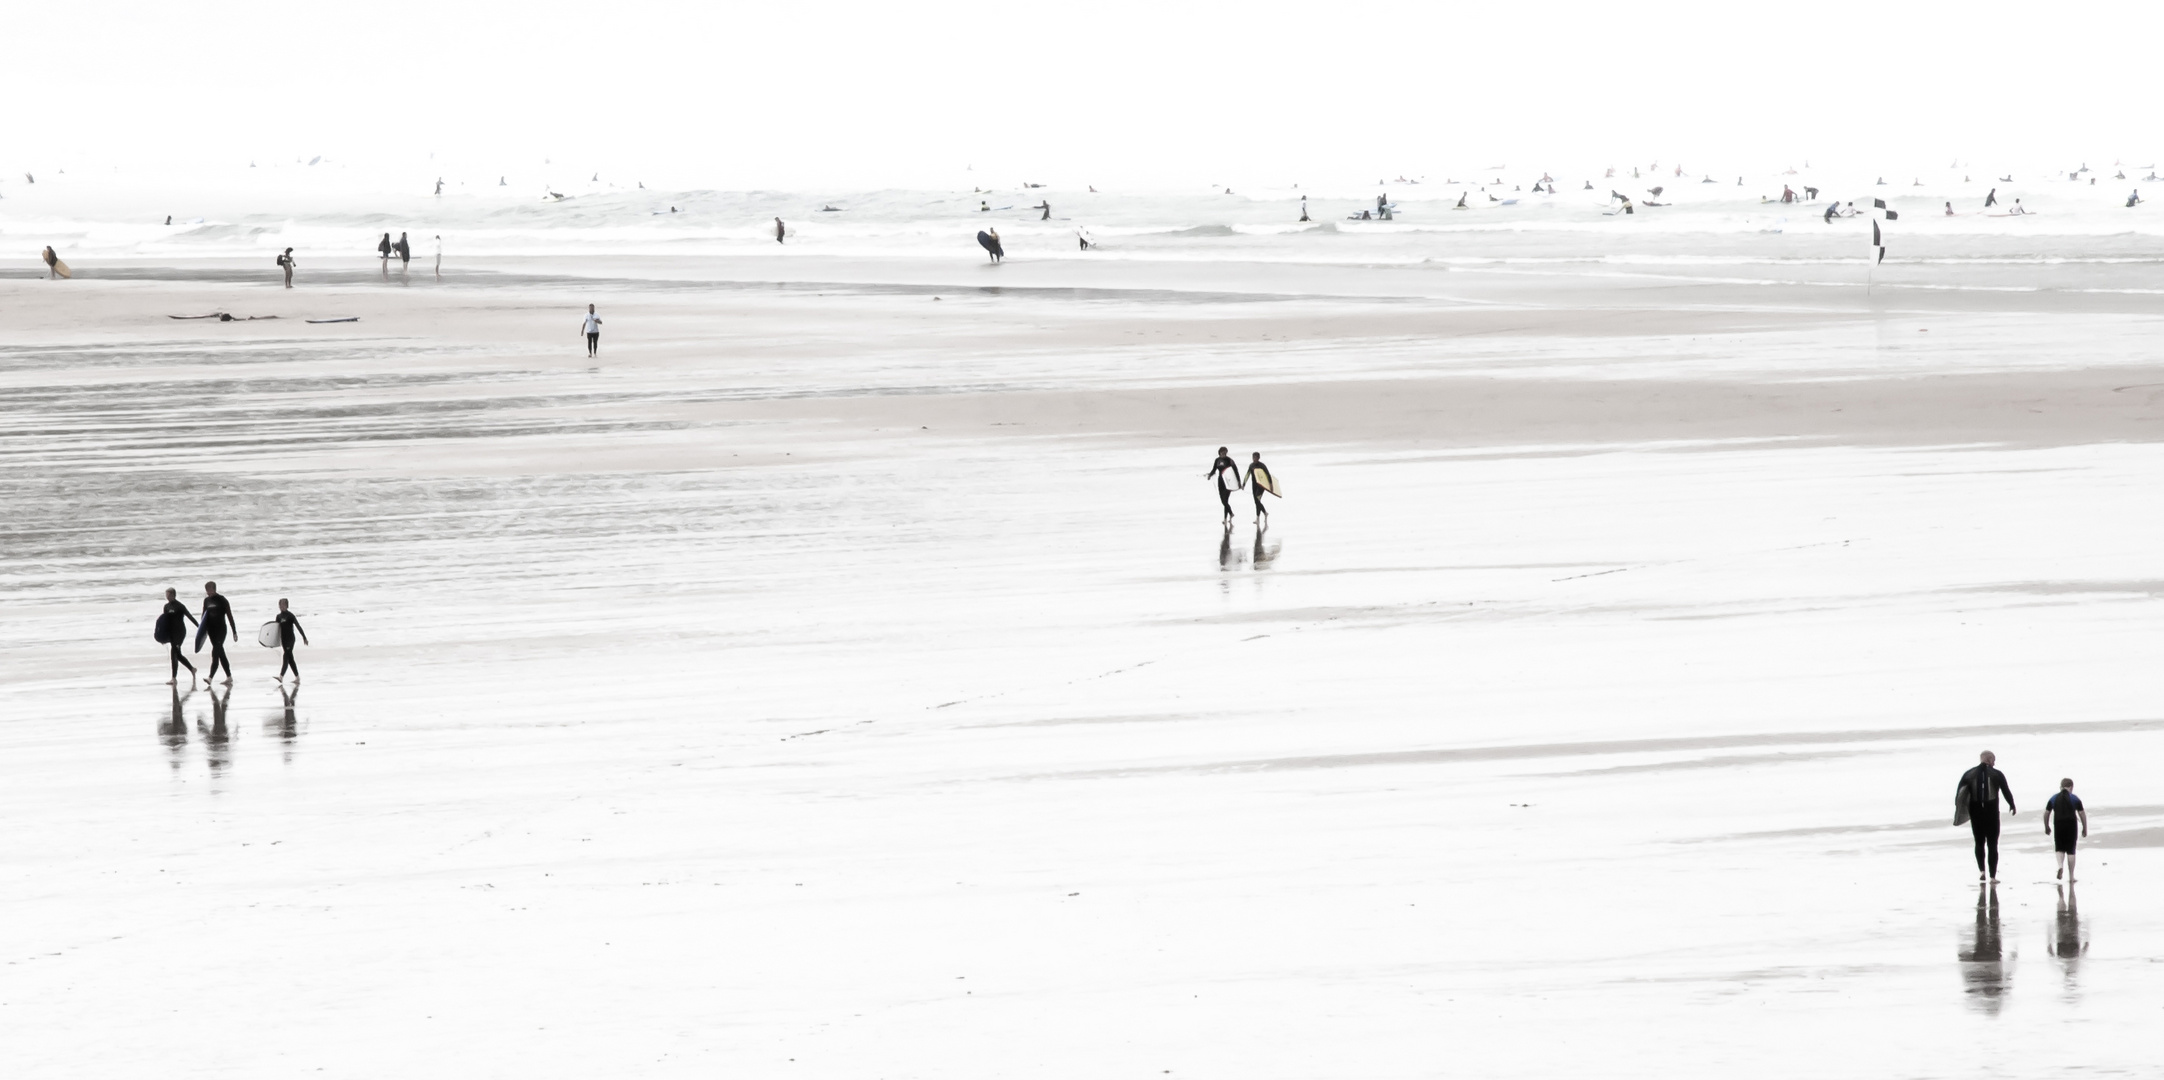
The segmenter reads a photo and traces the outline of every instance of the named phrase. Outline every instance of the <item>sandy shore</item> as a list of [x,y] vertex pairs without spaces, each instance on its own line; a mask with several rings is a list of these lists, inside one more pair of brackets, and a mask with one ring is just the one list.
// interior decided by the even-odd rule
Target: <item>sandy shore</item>
[[[10,822],[6,1072],[24,1075],[416,1075],[1291,1076],[2017,1074],[2065,1063],[2144,1069],[2164,817],[2145,762],[2164,742],[2155,669],[2164,386],[2155,269],[2125,267],[2103,291],[2000,291],[2027,268],[1916,270],[1867,294],[1816,268],[1794,280],[1594,265],[1529,274],[1399,266],[975,264],[813,259],[502,260],[385,282],[373,264],[326,265],[290,293],[237,266],[109,266],[70,282],[0,279],[1,737],[16,768],[0,802]],[[159,590],[216,577],[249,633],[288,595],[315,638],[296,699],[273,687],[274,650],[238,649],[233,693],[169,694],[149,631]],[[2002,885],[1980,896],[1946,804],[1956,776],[1988,744],[2020,789]],[[1269,529],[1223,528],[1204,471],[1217,445],[1264,453],[1286,485]],[[2096,826],[2078,899],[2054,887],[2037,811],[2059,776],[2076,776]],[[597,362],[576,335],[586,302],[608,320]],[[244,1038],[203,1023],[207,1009],[249,1018]],[[210,310],[277,320],[174,321]]]

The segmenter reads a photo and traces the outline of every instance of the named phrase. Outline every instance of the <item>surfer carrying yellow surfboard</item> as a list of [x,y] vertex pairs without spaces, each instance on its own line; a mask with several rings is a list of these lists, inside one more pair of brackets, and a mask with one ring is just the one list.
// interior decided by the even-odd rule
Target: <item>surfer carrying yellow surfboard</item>
[[1270,469],[1262,462],[1259,452],[1254,452],[1244,481],[1251,486],[1257,525],[1261,524],[1268,515],[1263,502],[1263,496],[1266,492],[1282,498]]

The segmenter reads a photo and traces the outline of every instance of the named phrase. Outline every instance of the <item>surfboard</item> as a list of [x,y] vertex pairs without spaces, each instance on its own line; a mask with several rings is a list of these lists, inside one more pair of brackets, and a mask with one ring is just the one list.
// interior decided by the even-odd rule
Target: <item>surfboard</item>
[[160,644],[177,644],[185,639],[185,626],[181,615],[170,613],[161,613],[158,617],[154,630],[154,640]]
[[1267,492],[1283,499],[1283,493],[1269,468],[1265,466],[1259,470],[1251,470],[1248,475],[1249,479],[1258,484]]
[[264,624],[259,628],[258,635],[259,646],[268,647],[279,647],[281,643],[279,625],[275,619]]
[[198,622],[198,627],[193,646],[193,651],[198,652],[202,651],[210,622],[206,619]]
[[54,271],[60,277],[64,279],[72,278],[72,273],[67,264],[63,261],[56,260],[52,267]]
[[360,321],[358,317],[344,317],[340,318],[316,319],[304,320],[307,322],[313,324],[348,323]]

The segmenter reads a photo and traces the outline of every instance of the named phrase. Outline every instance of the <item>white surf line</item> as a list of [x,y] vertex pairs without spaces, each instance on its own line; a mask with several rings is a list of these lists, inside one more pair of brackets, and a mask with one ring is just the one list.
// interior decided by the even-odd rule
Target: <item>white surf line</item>
[[1609,569],[1551,579],[1551,584],[1602,576],[1634,570],[1661,568],[1731,558],[1741,558],[1822,547],[1835,546],[1846,547],[1855,540],[1865,540],[1869,538],[1853,538],[1834,541],[1817,542],[1809,544],[1699,556],[1690,558],[1616,567]]

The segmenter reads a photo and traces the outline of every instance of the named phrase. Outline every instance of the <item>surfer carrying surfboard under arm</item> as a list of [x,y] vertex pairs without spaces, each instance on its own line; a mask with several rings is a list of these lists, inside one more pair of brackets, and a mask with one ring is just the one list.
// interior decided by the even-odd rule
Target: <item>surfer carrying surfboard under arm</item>
[[1277,490],[1276,483],[1269,467],[1262,462],[1259,452],[1254,452],[1247,470],[1246,481],[1252,488],[1256,524],[1261,525],[1269,514],[1264,506],[1263,497],[1265,493],[1282,497]]
[[195,618],[182,603],[177,602],[177,589],[169,587],[165,590],[165,602],[155,626],[155,640],[168,646],[170,655],[169,685],[177,685],[177,671],[184,666],[191,672],[191,688],[194,684],[197,669],[183,654],[180,646],[187,640],[187,624],[195,622]]
[[274,621],[277,627],[278,639],[283,655],[283,661],[276,680],[282,682],[288,668],[292,671],[295,683],[299,682],[300,674],[293,652],[296,642],[296,633],[301,642],[307,642],[307,636],[296,615],[289,610],[288,600],[282,597],[278,602],[278,613]]
[[[1211,470],[1207,471],[1206,476],[1215,478],[1223,512],[1222,518],[1227,524],[1228,530],[1235,516],[1229,505],[1230,490],[1240,485],[1240,471],[1238,465],[1229,456],[1229,448],[1220,446]],[[1229,485],[1226,474],[1229,469],[1231,479]]]

